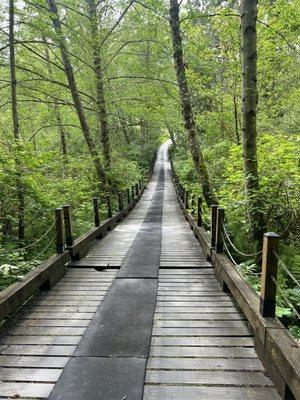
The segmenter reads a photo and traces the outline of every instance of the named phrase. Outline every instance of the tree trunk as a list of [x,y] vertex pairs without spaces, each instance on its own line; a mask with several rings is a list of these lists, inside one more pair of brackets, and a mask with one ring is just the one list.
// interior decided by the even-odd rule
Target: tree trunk
[[62,122],[61,115],[60,111],[59,106],[55,100],[54,107],[55,113],[55,117],[57,122],[59,135],[60,136],[61,146],[61,152],[63,156],[64,163],[68,163],[68,154],[66,137],[66,133]]
[[240,144],[239,126],[238,114],[237,101],[236,94],[234,91],[233,98],[234,112],[235,130],[237,142],[237,144]]
[[118,111],[117,113],[118,115],[119,123],[121,131],[123,132],[125,141],[127,145],[130,145],[130,138],[129,136],[127,122],[125,117],[122,111]]
[[111,161],[110,156],[109,131],[108,126],[106,106],[104,92],[103,75],[101,62],[99,33],[97,13],[97,8],[96,4],[94,0],[86,0],[90,21],[91,39],[93,58],[94,71],[96,82],[96,102],[98,118],[100,123],[100,131],[101,129],[100,138],[101,140],[104,158],[106,168],[110,169],[110,165]]
[[252,237],[256,240],[261,241],[264,227],[263,215],[261,209],[261,201],[259,191],[259,180],[257,154],[257,139],[256,122],[258,95],[257,92],[257,39],[256,30],[257,8],[257,0],[243,0],[241,6],[241,38],[242,60],[242,119],[243,153],[245,184],[248,206],[248,212]]
[[[64,163],[67,164],[68,162],[68,156],[67,147],[66,134],[62,121],[58,102],[54,99],[54,111],[55,117],[57,124],[58,133],[60,138],[61,146],[61,153],[63,156]],[[45,52],[45,58],[49,61],[48,65],[48,69],[50,77],[52,77],[52,70],[50,62],[50,56],[48,47],[46,47]],[[45,37],[44,40],[46,41]]]
[[20,140],[19,117],[18,111],[17,92],[16,67],[15,60],[15,48],[14,25],[14,0],[9,0],[9,44],[10,66],[11,101],[12,109],[13,131],[14,139],[16,147],[16,154],[15,158],[17,175],[16,181],[16,185],[18,202],[18,237],[19,241],[23,241],[25,237],[25,201],[24,188],[22,180],[22,167],[20,157],[20,150],[21,144]]
[[170,24],[172,36],[173,50],[173,56],[175,65],[180,97],[182,111],[186,130],[188,137],[190,151],[203,193],[203,195],[208,206],[219,203],[213,190],[206,164],[205,163],[203,155],[197,139],[196,125],[192,110],[185,70],[185,66],[183,57],[182,40],[180,32],[179,7],[177,0],[170,0]]
[[61,55],[65,70],[65,72],[68,82],[73,101],[84,137],[93,160],[95,168],[99,182],[106,184],[107,181],[106,176],[104,169],[100,160],[99,154],[96,147],[90,132],[89,126],[87,122],[82,103],[81,98],[77,86],[74,74],[72,65],[70,61],[65,39],[62,32],[61,23],[59,19],[58,12],[55,0],[47,0],[51,14],[53,26],[58,38]]

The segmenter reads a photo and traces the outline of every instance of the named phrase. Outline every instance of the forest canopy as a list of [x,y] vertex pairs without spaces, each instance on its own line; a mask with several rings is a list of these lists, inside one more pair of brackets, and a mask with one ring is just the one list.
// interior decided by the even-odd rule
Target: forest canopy
[[[171,153],[176,172],[192,198],[204,197],[204,218],[209,219],[209,206],[217,203],[225,208],[228,230],[236,246],[246,253],[254,253],[260,248],[262,233],[271,230],[281,235],[281,257],[299,281],[300,275],[299,228],[300,224],[299,121],[300,109],[299,72],[300,0],[260,0],[255,17],[249,22],[242,18],[251,2],[256,9],[256,1],[214,0],[163,1],[159,0],[3,0],[0,5],[0,283],[2,288],[19,279],[29,270],[53,253],[53,231],[54,209],[63,204],[71,204],[76,237],[85,232],[93,225],[92,199],[96,196],[101,199],[101,218],[106,215],[106,197],[128,189],[141,178],[146,179],[151,161],[160,143],[170,138],[172,142]],[[247,260],[233,251],[237,263],[249,282],[259,291],[260,259],[253,257]],[[281,288],[299,311],[300,292],[282,272],[279,277]],[[278,312],[286,319],[296,335],[300,332],[290,306],[280,296]],[[253,82],[251,94],[247,88],[247,77]],[[252,31],[243,28],[244,23],[252,23]],[[255,54],[252,64],[247,64],[250,55]]]

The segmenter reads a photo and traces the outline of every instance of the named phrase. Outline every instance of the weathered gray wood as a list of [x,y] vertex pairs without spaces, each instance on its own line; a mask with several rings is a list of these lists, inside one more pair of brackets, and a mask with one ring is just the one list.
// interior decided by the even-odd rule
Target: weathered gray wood
[[209,400],[221,400],[225,399],[236,400],[280,400],[281,398],[274,389],[262,387],[215,387],[196,387],[178,386],[146,385],[144,393],[144,400],[186,400],[184,399],[193,400],[198,400],[202,399]]
[[232,359],[230,358],[206,358],[208,359],[200,358],[164,358],[152,357],[148,359],[147,369],[152,370],[158,370],[162,369],[167,370],[213,370],[221,372],[225,370],[238,371],[264,371],[263,367],[260,361],[256,358],[249,359],[241,358]]
[[24,397],[32,399],[33,398],[47,398],[50,394],[55,384],[41,383],[28,383],[20,382],[16,383],[10,382],[2,382],[0,388],[0,396],[8,396],[11,398],[19,398]]
[[39,357],[31,356],[6,356],[0,355],[0,367],[23,367],[46,368],[63,368],[67,363],[70,357],[59,357],[47,356],[43,357],[43,356]]
[[233,372],[218,370],[220,371],[184,371],[180,370],[174,371],[162,371],[148,370],[146,375],[145,382],[148,383],[173,384],[186,384],[209,385],[233,385],[231,386],[237,385],[241,386],[245,385],[252,386],[273,386],[271,381],[262,372]]
[[70,336],[72,335],[65,336],[43,335],[33,335],[27,334],[29,335],[10,335],[4,336],[0,343],[7,345],[13,345],[11,344],[20,345],[76,345],[79,343],[81,336]]
[[187,357],[196,357],[208,359],[212,357],[220,357],[232,359],[233,358],[257,358],[256,354],[253,347],[229,347],[217,346],[219,347],[205,346],[201,347],[197,346],[158,346],[152,345],[150,352],[150,357],[177,357],[182,360]]
[[27,346],[19,345],[10,345],[8,346],[0,346],[0,353],[3,355],[30,355],[53,356],[71,356],[75,350],[76,346],[50,345],[25,345]]
[[50,369],[42,368],[44,369],[34,368],[9,368],[1,367],[0,373],[0,377],[2,381],[10,381],[41,382],[56,382],[58,379],[63,369]]

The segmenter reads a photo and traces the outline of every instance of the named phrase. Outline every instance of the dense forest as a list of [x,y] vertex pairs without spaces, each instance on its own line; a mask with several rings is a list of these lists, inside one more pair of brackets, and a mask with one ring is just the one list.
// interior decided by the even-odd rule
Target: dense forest
[[[0,260],[0,289],[15,281],[23,279],[23,275],[54,252],[54,209],[63,204],[71,204],[76,237],[85,232],[93,225],[93,196],[101,198],[101,218],[106,218],[106,195],[116,195],[147,176],[150,163],[159,144],[168,139],[172,140],[171,153],[176,172],[192,198],[203,197],[204,217],[209,230],[210,206],[217,203],[225,208],[227,233],[231,241],[226,251],[251,285],[259,292],[262,232],[273,231],[280,235],[279,268],[278,314],[296,337],[300,337],[299,313],[300,309],[300,207],[299,66],[300,0],[260,0],[258,8],[255,0],[191,0],[187,1],[133,0],[7,0],[0,3]],[[196,201],[191,201],[191,211],[195,210]]]

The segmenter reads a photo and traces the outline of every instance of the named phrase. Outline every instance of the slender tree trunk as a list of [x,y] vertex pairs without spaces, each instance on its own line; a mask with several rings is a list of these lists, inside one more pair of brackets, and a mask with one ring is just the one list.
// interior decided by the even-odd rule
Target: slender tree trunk
[[174,147],[175,149],[176,145],[175,137],[173,129],[169,126],[167,127],[169,134],[170,138],[172,142],[173,147]]
[[241,6],[241,38],[242,60],[242,121],[243,147],[243,156],[246,192],[248,204],[248,212],[252,235],[254,239],[261,241],[264,227],[263,215],[261,209],[261,202],[259,190],[259,180],[257,154],[257,137],[256,122],[258,95],[257,92],[257,37],[256,30],[257,8],[257,0],[243,0]]
[[55,117],[57,122],[59,135],[60,136],[61,146],[61,152],[63,156],[64,163],[68,163],[68,151],[67,146],[66,133],[62,122],[61,115],[60,111],[59,106],[55,100],[54,107],[55,113]]
[[90,20],[91,40],[93,59],[94,71],[96,82],[96,95],[97,97],[96,102],[98,118],[100,123],[100,128],[101,132],[100,135],[102,146],[105,163],[106,168],[110,169],[111,158],[110,155],[109,132],[108,126],[106,106],[104,91],[103,76],[101,59],[100,52],[100,46],[98,22],[97,10],[97,6],[94,0],[86,0]]
[[234,112],[235,130],[237,142],[237,144],[240,144],[239,127],[238,115],[237,100],[236,94],[234,91],[233,98]]
[[[63,156],[64,163],[67,164],[68,162],[68,154],[67,147],[66,134],[62,121],[58,102],[54,99],[54,111],[55,117],[57,124],[58,133],[60,138],[61,146],[61,152]],[[50,62],[50,56],[48,48],[46,46],[45,53],[45,58],[49,61],[48,66],[49,75],[52,76],[52,70]],[[44,40],[46,41],[45,37]]]
[[25,236],[25,200],[24,189],[22,179],[22,166],[20,158],[20,151],[21,143],[20,139],[19,116],[18,112],[17,91],[16,69],[15,56],[15,47],[14,24],[14,19],[15,15],[14,10],[14,0],[9,0],[9,43],[10,65],[10,73],[11,95],[12,114],[13,126],[13,132],[16,149],[15,148],[16,154],[15,159],[17,172],[16,185],[18,201],[18,237],[19,241],[24,240]]
[[73,101],[84,137],[93,160],[95,168],[99,182],[106,184],[107,181],[106,176],[104,169],[100,160],[99,154],[96,147],[90,131],[84,111],[80,95],[77,86],[74,74],[72,65],[70,61],[65,39],[62,32],[61,23],[59,19],[58,12],[55,0],[47,0],[51,14],[54,29],[56,33],[58,38],[61,55],[65,70],[65,72],[68,82]]
[[130,140],[129,136],[127,123],[125,118],[122,112],[120,111],[117,112],[120,126],[121,131],[123,132],[126,144],[130,145]]
[[192,110],[186,76],[183,56],[182,41],[180,30],[179,9],[178,0],[170,0],[170,24],[172,36],[173,48],[173,55],[176,71],[179,88],[179,90],[181,105],[186,131],[188,136],[189,146],[196,171],[198,175],[200,184],[202,187],[203,195],[208,206],[219,203],[213,190],[206,164],[205,163],[203,155],[197,139],[196,125]]

